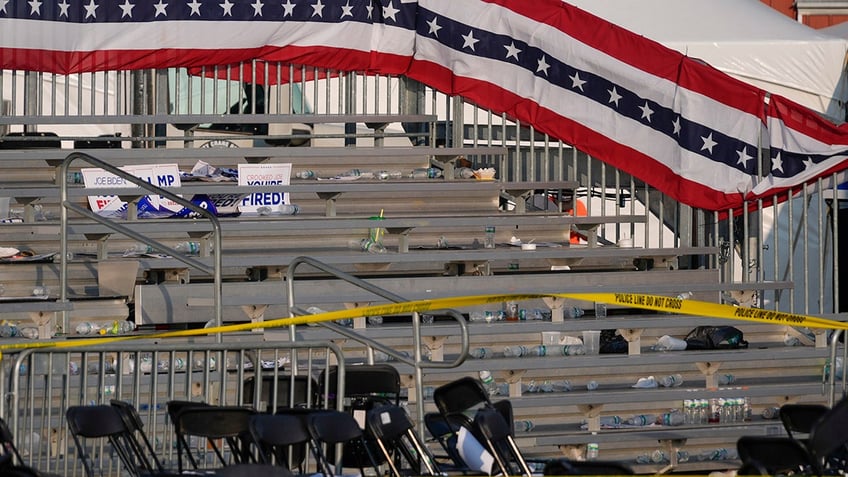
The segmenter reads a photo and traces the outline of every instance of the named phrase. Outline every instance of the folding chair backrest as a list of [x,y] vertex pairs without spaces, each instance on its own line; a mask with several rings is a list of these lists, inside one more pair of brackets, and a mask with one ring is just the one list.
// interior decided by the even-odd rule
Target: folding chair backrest
[[334,475],[335,456],[334,449],[336,444],[343,444],[343,467],[357,467],[364,476],[366,468],[371,468],[379,474],[378,464],[371,450],[365,441],[363,431],[351,414],[333,410],[323,410],[310,414],[308,422],[308,428],[315,445],[312,448],[320,470],[328,477]]
[[427,446],[423,443],[415,432],[414,425],[406,411],[398,405],[385,405],[369,410],[367,417],[367,429],[377,442],[378,446],[394,477],[401,477],[403,468],[399,467],[403,462],[395,457],[403,457],[408,471],[407,475],[440,475],[441,473],[435,459]]
[[130,435],[133,437],[131,444],[136,445],[136,452],[146,456],[157,471],[164,472],[165,470],[157,455],[157,452],[144,430],[144,425],[142,420],[135,407],[131,404],[127,402],[114,399],[110,401],[110,405],[118,410]]
[[838,402],[813,425],[809,437],[807,446],[816,464],[822,473],[826,467],[842,470],[848,470],[848,430],[848,398],[843,398]]
[[821,404],[789,403],[781,406],[779,412],[779,416],[785,430],[790,437],[797,439],[807,437],[798,435],[800,434],[808,435],[811,432],[813,425],[830,409],[826,406]]
[[[250,461],[249,442],[249,418],[255,413],[254,409],[237,406],[216,406],[202,405],[198,406],[180,405],[180,409],[175,414],[173,424],[177,435],[179,472],[183,471],[181,455],[185,454],[192,466],[198,468],[197,462],[192,456],[185,436],[195,436],[204,438],[217,456],[220,465],[224,466],[234,463],[246,463]],[[230,450],[230,459],[225,455],[224,450],[215,443],[221,439],[225,439]]]
[[737,441],[737,450],[744,467],[754,469],[764,469],[770,474],[809,474],[815,467],[812,459],[806,448],[799,441],[789,437],[767,436],[742,436]]
[[[66,413],[67,425],[78,451],[78,455],[82,462],[87,475],[93,477],[101,473],[96,471],[95,459],[92,454],[98,446],[93,445],[95,441],[107,440],[127,471],[133,476],[146,475],[158,472],[145,455],[139,453],[137,445],[133,444],[133,437],[127,428],[119,412],[115,407],[108,405],[96,405],[94,406],[73,406],[67,409]],[[105,456],[101,455],[98,461],[103,462]]]
[[471,411],[471,415],[473,415],[473,411],[482,406],[491,406],[492,404],[487,391],[479,379],[471,377],[463,377],[438,387],[434,390],[433,397],[435,403],[440,413],[445,416],[464,413]]
[[[386,403],[399,404],[401,387],[399,374],[396,368],[388,364],[379,363],[371,365],[354,365],[345,367],[345,399],[361,402],[369,401],[381,404]],[[325,408],[334,409],[337,392],[338,374],[338,366],[332,366],[326,374],[323,370],[318,380],[322,389],[322,395],[327,397]]]
[[274,464],[286,467],[290,470],[298,469],[299,473],[303,473],[302,465],[305,459],[307,448],[311,438],[307,425],[309,413],[285,414],[256,414],[250,417],[249,424],[250,433],[254,443],[259,449],[259,456],[262,463]]
[[492,454],[499,471],[505,475],[515,475],[519,474],[531,477],[532,473],[523,457],[510,432],[510,426],[505,420],[502,414],[493,408],[489,407],[480,409],[475,413],[474,426],[482,437],[487,450]]
[[[257,409],[263,410],[262,405],[267,406],[267,411],[272,412],[277,409],[282,409],[296,407],[317,407],[319,386],[315,379],[305,375],[277,374],[275,387],[275,375],[263,375],[261,380],[257,381],[254,376],[247,377],[243,384],[243,393],[244,403]],[[295,392],[292,397],[292,388]],[[258,395],[259,399],[254,398]]]

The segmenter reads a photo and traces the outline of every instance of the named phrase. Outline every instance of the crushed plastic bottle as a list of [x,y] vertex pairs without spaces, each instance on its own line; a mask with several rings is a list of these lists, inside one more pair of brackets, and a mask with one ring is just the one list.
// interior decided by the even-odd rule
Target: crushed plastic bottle
[[674,374],[672,375],[664,376],[659,380],[659,384],[665,387],[680,387],[683,383],[683,379],[681,374]]
[[75,330],[77,334],[84,335],[90,335],[99,334],[101,327],[99,324],[92,322],[81,322],[76,325]]
[[384,320],[382,315],[375,315],[373,316],[368,316],[367,319],[367,324],[372,325],[378,325],[382,324]]
[[717,380],[719,385],[726,385],[730,384],[735,383],[736,380],[734,375],[730,374],[723,374],[719,375]]
[[295,204],[280,204],[278,210],[281,215],[297,215],[299,212],[299,207]]
[[302,170],[304,171],[299,171],[295,173],[295,177],[299,179],[312,179],[316,177],[315,173],[311,170]]
[[658,338],[656,344],[651,348],[655,351],[664,351],[681,350],[685,350],[687,346],[687,341],[667,335]]
[[363,251],[370,253],[380,254],[388,252],[384,245],[380,242],[375,241],[370,238],[362,238],[358,243],[358,248]]
[[141,255],[151,253],[155,250],[152,247],[144,243],[139,242],[126,249],[123,254],[124,257]]
[[37,328],[33,327],[23,327],[19,329],[19,333],[21,337],[33,340],[39,339],[39,333]]
[[176,244],[173,248],[178,252],[187,255],[199,255],[201,250],[201,245],[199,242],[191,241],[184,241]]
[[594,380],[590,380],[587,384],[586,386],[587,390],[592,391],[597,390],[599,386],[598,382]]

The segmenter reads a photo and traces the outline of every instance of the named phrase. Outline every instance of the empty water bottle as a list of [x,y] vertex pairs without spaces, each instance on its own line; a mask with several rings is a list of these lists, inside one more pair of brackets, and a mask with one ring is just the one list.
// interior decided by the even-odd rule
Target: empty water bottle
[[663,387],[677,387],[683,384],[683,380],[682,375],[678,374],[675,374],[662,377],[659,382]]
[[492,356],[492,351],[488,348],[483,347],[474,348],[469,351],[469,356],[476,359],[483,359],[489,356]]
[[486,321],[486,312],[482,311],[473,311],[469,313],[469,321],[472,322],[482,322]]
[[178,242],[173,248],[178,252],[187,255],[196,255],[200,254],[201,246],[199,242],[191,241]]
[[278,210],[281,215],[297,215],[299,212],[299,207],[295,204],[280,204]]
[[311,170],[303,170],[303,171],[296,172],[295,177],[301,179],[311,179],[315,178],[315,173]]
[[363,175],[363,171],[354,168],[347,171],[341,174],[340,173],[340,177],[359,177]]
[[627,419],[626,423],[630,425],[640,426],[644,426],[649,425],[656,423],[657,419],[656,415],[650,414],[638,414],[640,415],[635,415],[628,419]]
[[378,254],[385,253],[388,252],[381,242],[374,241],[370,238],[364,238],[359,241],[359,248],[363,251],[370,253]]
[[32,339],[34,340],[39,338],[39,333],[37,328],[33,327],[25,327],[19,329],[19,334],[23,337],[28,339]]
[[428,168],[417,168],[413,170],[411,177],[414,179],[428,179],[438,178],[442,177],[442,170],[434,167]]
[[535,426],[533,422],[529,420],[515,420],[514,423],[514,430],[517,432],[529,432],[533,430]]
[[81,322],[76,325],[75,330],[77,334],[84,335],[91,335],[98,334],[101,328],[99,324],[92,322]]
[[718,376],[718,384],[721,385],[726,385],[731,384],[735,382],[735,378],[734,375],[730,374],[722,374]]
[[511,346],[507,346],[503,348],[503,353],[505,357],[520,357],[525,356],[528,352],[527,348],[522,345],[515,345]]
[[599,386],[598,382],[594,380],[590,380],[587,384],[586,386],[587,390],[592,391],[597,390]]
[[454,170],[454,177],[458,179],[472,179],[475,177],[474,172],[471,168],[465,167],[459,167]]
[[762,414],[763,419],[777,419],[779,416],[779,407],[766,407],[762,412],[761,416]]
[[154,252],[153,251],[153,248],[147,244],[139,242],[126,249],[124,252],[124,256],[129,256],[140,255]]
[[383,316],[377,315],[373,315],[375,316],[368,316],[367,319],[367,324],[372,325],[378,325],[382,324],[384,320]]
[[672,412],[665,413],[661,415],[661,424],[665,426],[676,426],[683,425],[685,420],[684,414],[678,411],[670,411]]
[[564,310],[564,316],[568,318],[578,318],[584,315],[585,311],[579,307],[569,307]]
[[564,356],[570,356],[585,355],[585,346],[581,344],[576,344],[574,345],[563,345],[561,348],[561,354]]
[[15,324],[4,321],[0,326],[0,337],[7,338],[14,337],[18,335],[18,329]]
[[619,427],[622,422],[620,416],[615,415],[613,416],[602,416],[598,419],[600,419],[600,425],[603,427]]
[[568,380],[557,380],[553,381],[550,381],[550,392],[567,392],[572,390],[572,383]]

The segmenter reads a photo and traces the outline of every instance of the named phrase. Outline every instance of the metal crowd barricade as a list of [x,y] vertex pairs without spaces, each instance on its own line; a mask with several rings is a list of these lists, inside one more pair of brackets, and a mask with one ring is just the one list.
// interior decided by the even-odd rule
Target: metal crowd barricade
[[[292,403],[300,407],[319,407],[328,401],[320,396],[319,376],[331,365],[339,364],[337,389],[344,391],[344,356],[338,347],[328,342],[270,343],[241,342],[235,337],[226,344],[207,342],[202,338],[192,343],[164,343],[155,341],[114,343],[88,347],[60,347],[31,349],[5,356],[0,377],[6,386],[0,414],[6,416],[18,446],[27,464],[42,471],[68,475],[85,475],[63,414],[69,406],[107,404],[114,399],[127,402],[136,407],[144,424],[144,430],[166,468],[176,468],[176,447],[174,430],[167,413],[167,403],[172,400],[203,402],[218,405],[245,405],[262,412],[275,412],[279,403]],[[101,469],[113,469],[115,475],[122,474],[120,460],[106,446],[91,453]],[[192,450],[202,464],[211,456],[204,445],[192,443]],[[294,395],[296,381],[308,383],[305,402],[299,402]],[[277,395],[289,391],[289,396]]]

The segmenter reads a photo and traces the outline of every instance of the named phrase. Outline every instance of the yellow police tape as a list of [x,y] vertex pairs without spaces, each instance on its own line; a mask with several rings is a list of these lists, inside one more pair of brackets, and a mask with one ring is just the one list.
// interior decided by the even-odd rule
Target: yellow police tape
[[169,332],[47,342],[25,342],[0,345],[0,350],[40,348],[61,348],[90,346],[137,339],[161,339],[203,335],[296,325],[368,316],[404,314],[495,303],[545,298],[572,299],[680,314],[814,328],[847,330],[848,323],[817,317],[767,310],[726,305],[672,297],[630,293],[562,293],[558,294],[512,294],[464,296],[367,306],[318,314],[268,320],[257,322]]

